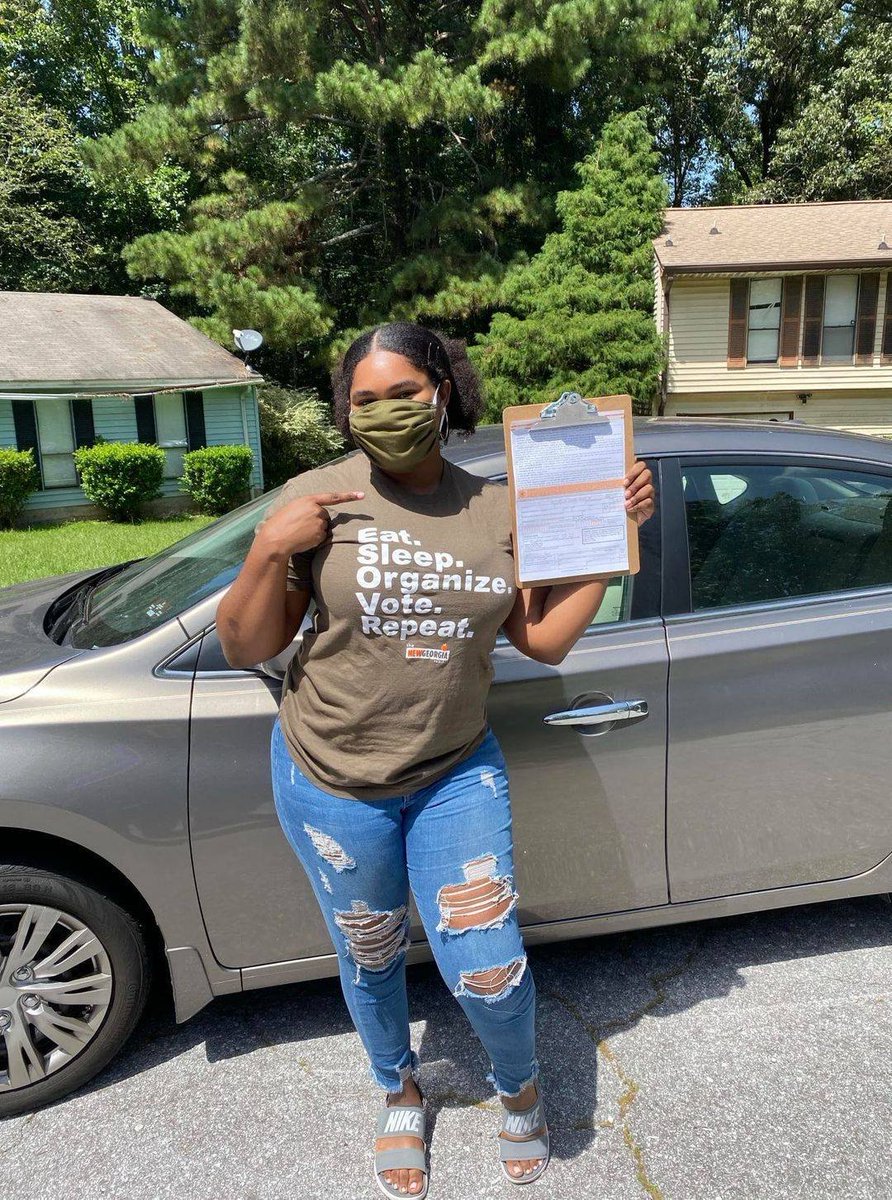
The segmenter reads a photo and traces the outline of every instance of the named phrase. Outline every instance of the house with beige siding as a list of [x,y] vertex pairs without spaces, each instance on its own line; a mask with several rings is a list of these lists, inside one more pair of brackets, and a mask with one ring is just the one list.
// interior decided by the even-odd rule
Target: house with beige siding
[[148,514],[188,507],[189,499],[180,487],[185,452],[210,445],[243,444],[253,449],[250,494],[259,495],[264,487],[256,387],[263,378],[235,356],[153,300],[130,296],[0,292],[0,446],[31,450],[39,471],[39,488],[28,497],[22,516],[23,523],[98,514],[85,496],[73,456],[74,450],[98,440],[148,442],[163,448],[165,461],[160,497],[145,507]]
[[667,209],[663,231],[655,241],[655,311],[658,328],[667,336],[668,354],[657,411],[661,415],[734,416],[753,419],[790,420],[892,437],[892,200]]

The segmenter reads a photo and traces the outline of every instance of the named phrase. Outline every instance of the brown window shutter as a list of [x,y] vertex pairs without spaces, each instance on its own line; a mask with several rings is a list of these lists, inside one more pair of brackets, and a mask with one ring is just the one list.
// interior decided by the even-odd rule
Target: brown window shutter
[[880,274],[876,273],[861,274],[859,285],[854,356],[854,364],[859,365],[873,365],[873,350],[876,330],[877,306]]
[[888,272],[886,278],[885,315],[881,347],[881,362],[885,365],[892,364],[892,272]]
[[789,276],[784,278],[782,300],[779,366],[784,367],[794,367],[798,366],[801,319],[801,309],[803,276]]
[[823,316],[825,281],[824,276],[807,276],[805,280],[805,292],[802,349],[802,366],[818,366],[820,352]]
[[727,367],[733,369],[745,368],[746,364],[746,347],[749,283],[747,279],[736,278],[730,280],[730,295],[728,341]]

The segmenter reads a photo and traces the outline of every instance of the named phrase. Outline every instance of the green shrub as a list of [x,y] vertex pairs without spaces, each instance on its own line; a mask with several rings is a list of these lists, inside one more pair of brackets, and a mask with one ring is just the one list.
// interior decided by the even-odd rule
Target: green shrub
[[11,529],[22,510],[29,495],[40,487],[40,474],[31,449],[20,451],[4,447],[0,452],[0,528]]
[[309,389],[297,390],[267,385],[257,389],[265,489],[273,488],[299,472],[321,465],[342,453],[345,447],[344,439],[331,422],[329,410],[315,391]]
[[160,497],[165,461],[164,451],[157,445],[131,442],[102,442],[89,447],[82,447],[74,451],[74,461],[80,475],[80,482],[87,499],[99,506],[114,520],[138,520],[142,503]]
[[220,445],[206,447],[186,453],[183,460],[184,471],[180,483],[180,490],[188,492],[201,512],[217,515],[227,512],[249,498],[250,477],[253,463],[253,453],[250,447],[243,445]]

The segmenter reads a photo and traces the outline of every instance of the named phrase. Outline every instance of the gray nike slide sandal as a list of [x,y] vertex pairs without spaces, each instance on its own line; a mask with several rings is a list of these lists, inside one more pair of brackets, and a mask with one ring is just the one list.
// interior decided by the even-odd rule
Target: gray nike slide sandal
[[[427,1145],[424,1137],[426,1118],[426,1099],[422,1096],[422,1105],[388,1105],[386,1101],[377,1116],[377,1136],[410,1135],[421,1139],[424,1146],[398,1147],[375,1151],[374,1160],[375,1177],[380,1190],[387,1196],[405,1200],[411,1197],[420,1198],[427,1195],[429,1170],[426,1157]],[[381,1171],[418,1168],[424,1175],[421,1187],[413,1191],[407,1188],[404,1192],[398,1187],[388,1183],[381,1175]]]
[[[550,1141],[541,1094],[529,1108],[521,1110],[509,1110],[500,1099],[502,1110],[502,1127],[498,1134],[500,1143],[500,1163],[503,1174],[514,1184],[529,1184],[540,1177],[548,1165],[550,1157]],[[526,1174],[512,1175],[505,1164],[510,1160],[537,1158],[542,1160],[536,1168]],[[508,1133],[521,1140],[501,1136],[503,1132]]]

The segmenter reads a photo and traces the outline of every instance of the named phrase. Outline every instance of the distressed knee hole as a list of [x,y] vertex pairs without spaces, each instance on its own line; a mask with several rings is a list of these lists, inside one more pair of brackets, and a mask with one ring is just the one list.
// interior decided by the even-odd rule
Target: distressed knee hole
[[400,952],[409,946],[407,905],[401,905],[393,910],[371,910],[365,901],[353,900],[350,911],[335,911],[334,918],[339,928],[346,937],[350,953],[357,965],[372,970],[384,970]]
[[459,982],[453,995],[473,995],[490,1001],[502,998],[521,980],[528,959],[524,954],[505,964],[470,972],[460,972]]
[[492,928],[502,925],[517,902],[518,894],[512,887],[510,875],[495,876],[496,858],[491,852],[483,856],[465,863],[462,868],[465,878],[464,882],[441,886],[436,897],[441,917],[436,930],[455,933],[472,928]]
[[304,828],[311,840],[317,852],[322,857],[338,872],[355,868],[356,864],[354,859],[348,854],[344,850],[334,838],[304,822]]

